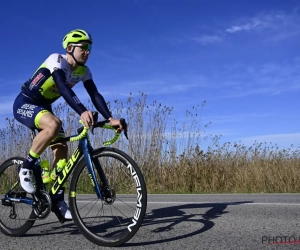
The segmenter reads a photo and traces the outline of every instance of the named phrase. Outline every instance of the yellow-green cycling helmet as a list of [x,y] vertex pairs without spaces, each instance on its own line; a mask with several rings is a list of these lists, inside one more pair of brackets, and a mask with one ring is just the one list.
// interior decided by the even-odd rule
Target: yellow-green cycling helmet
[[63,42],[62,44],[64,49],[66,49],[69,43],[77,43],[81,41],[90,41],[88,42],[92,43],[92,38],[90,34],[86,31],[81,29],[75,29],[70,32],[64,37]]

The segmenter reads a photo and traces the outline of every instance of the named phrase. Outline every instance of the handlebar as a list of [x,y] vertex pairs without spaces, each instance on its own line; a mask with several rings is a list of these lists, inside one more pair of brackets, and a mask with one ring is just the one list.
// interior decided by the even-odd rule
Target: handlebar
[[[97,121],[98,119],[98,112],[93,112],[94,125],[91,128],[92,134],[94,129],[95,128],[100,127],[106,129],[110,129],[115,131],[115,133],[114,137],[110,140],[103,142],[103,145],[106,146],[110,145],[116,142],[120,136],[121,132],[118,132],[117,127],[112,126],[106,123],[109,123],[109,120]],[[77,131],[78,135],[64,138],[58,139],[51,143],[52,144],[60,142],[70,141],[73,142],[78,141],[85,137],[87,134],[89,130],[89,128],[83,126],[77,129]],[[128,139],[127,130],[127,124],[124,118],[121,118],[120,121],[123,128],[124,134],[127,139]],[[82,124],[83,124],[81,120],[78,121]]]

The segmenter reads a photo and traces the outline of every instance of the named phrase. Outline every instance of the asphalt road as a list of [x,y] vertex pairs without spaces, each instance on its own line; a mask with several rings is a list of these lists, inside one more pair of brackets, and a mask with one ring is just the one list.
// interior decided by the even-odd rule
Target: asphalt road
[[[119,249],[158,249],[171,250],[178,249],[182,250],[215,249],[300,249],[300,194],[261,194],[221,195],[148,195],[148,207],[143,226],[133,238]],[[95,245],[81,235],[72,222],[61,223],[51,214],[46,220],[36,222],[24,237],[14,238],[8,237],[0,233],[0,249],[16,249],[20,250],[35,249],[73,249],[109,249]]]

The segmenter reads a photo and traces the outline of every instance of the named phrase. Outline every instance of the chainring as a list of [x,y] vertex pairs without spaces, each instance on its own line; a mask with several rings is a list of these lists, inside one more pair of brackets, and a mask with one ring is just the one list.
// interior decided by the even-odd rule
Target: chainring
[[33,205],[33,209],[35,213],[39,219],[44,219],[48,217],[51,212],[52,205],[52,201],[50,196],[46,191],[42,190],[40,190],[39,198],[38,199],[35,195],[34,198],[35,201]]

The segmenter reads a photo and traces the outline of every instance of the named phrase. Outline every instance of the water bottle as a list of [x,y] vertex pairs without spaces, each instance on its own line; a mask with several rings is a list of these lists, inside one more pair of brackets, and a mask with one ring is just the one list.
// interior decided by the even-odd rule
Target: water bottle
[[48,160],[42,160],[40,163],[40,165],[42,169],[42,180],[44,184],[49,183],[53,180],[50,178],[50,174],[49,169],[50,171],[50,165]]
[[62,171],[64,167],[65,167],[67,163],[66,159],[60,159],[57,163],[56,170],[57,168],[57,172],[58,172]]
[[67,162],[66,163],[66,159],[61,159],[57,162],[56,166],[51,173],[50,177],[53,181],[54,180],[57,178],[57,174],[61,171],[62,171],[65,166]]

